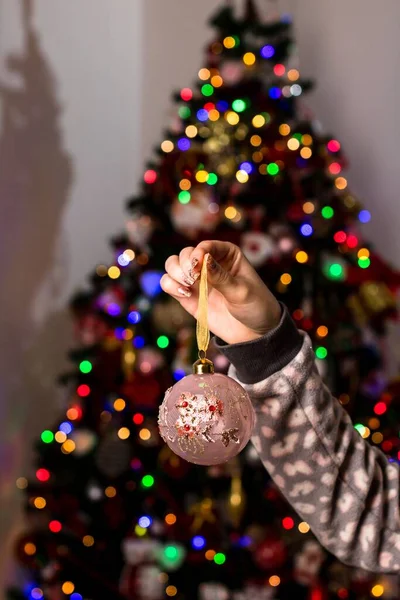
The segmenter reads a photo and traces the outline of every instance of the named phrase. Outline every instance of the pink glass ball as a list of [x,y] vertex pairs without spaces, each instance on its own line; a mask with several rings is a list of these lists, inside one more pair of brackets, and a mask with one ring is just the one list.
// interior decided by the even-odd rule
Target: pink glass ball
[[159,428],[161,437],[175,454],[189,462],[201,465],[216,465],[226,462],[238,454],[249,442],[255,422],[255,414],[248,394],[235,380],[222,374],[215,374],[189,375],[167,390],[159,412]]

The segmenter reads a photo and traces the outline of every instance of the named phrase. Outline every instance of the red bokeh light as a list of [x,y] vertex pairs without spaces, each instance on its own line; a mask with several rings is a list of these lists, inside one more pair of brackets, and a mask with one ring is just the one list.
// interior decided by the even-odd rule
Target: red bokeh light
[[204,109],[208,111],[209,113],[210,111],[215,109],[215,104],[210,102],[204,105]]
[[384,452],[387,453],[391,452],[393,448],[393,444],[391,441],[387,440],[382,443],[381,447]]
[[136,413],[133,417],[132,421],[133,419],[134,424],[139,425],[141,425],[144,421],[144,416],[140,413]]
[[340,588],[337,593],[338,598],[342,599],[340,600],[345,600],[349,597],[349,593],[348,593],[347,589],[344,588]]
[[347,238],[347,234],[343,231],[339,231],[335,233],[334,237],[334,241],[338,243],[343,243],[345,242]]
[[50,477],[50,473],[47,469],[41,468],[36,471],[36,476],[39,481],[44,482],[48,481]]
[[85,384],[82,384],[78,386],[77,391],[78,396],[83,397],[87,397],[90,393],[91,391],[89,386]]
[[379,402],[375,405],[374,410],[375,414],[380,415],[384,414],[387,410],[387,407],[385,403],[383,402]]
[[156,171],[152,170],[147,170],[144,175],[144,179],[145,183],[150,184],[154,184],[157,179],[157,175]]
[[313,325],[313,323],[311,319],[310,318],[306,318],[305,320],[304,318],[302,325],[303,329],[308,330],[312,329]]
[[296,320],[301,320],[304,316],[304,314],[302,310],[300,309],[298,309],[293,312],[293,318]]
[[357,247],[359,243],[359,242],[358,238],[354,235],[353,236],[352,234],[347,237],[347,246],[352,249]]
[[294,520],[290,517],[286,517],[282,519],[282,525],[284,529],[289,530],[293,528],[294,526]]
[[274,68],[274,71],[275,75],[279,76],[283,76],[284,75],[286,70],[284,65],[282,64],[276,64]]
[[180,93],[182,100],[186,101],[190,101],[192,99],[193,95],[193,93],[191,89],[189,88],[183,88]]
[[336,162],[329,164],[329,170],[331,174],[336,175],[340,173],[342,169],[341,165],[337,162]]
[[57,520],[51,520],[49,524],[49,530],[54,533],[56,533],[60,532],[62,528],[62,524]]
[[340,143],[336,140],[333,139],[328,142],[327,147],[330,152],[335,153],[339,151],[341,147]]

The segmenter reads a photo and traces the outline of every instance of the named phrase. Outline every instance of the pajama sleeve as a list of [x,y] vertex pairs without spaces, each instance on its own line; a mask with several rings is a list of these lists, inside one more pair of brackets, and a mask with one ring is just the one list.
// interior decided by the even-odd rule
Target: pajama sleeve
[[382,452],[368,444],[355,430],[347,413],[326,387],[316,369],[314,353],[308,336],[299,332],[284,307],[281,322],[277,328],[258,340],[241,344],[227,345],[216,339],[216,345],[231,362],[229,375],[241,383],[251,396],[257,417],[256,424],[252,440],[264,465],[279,488],[296,511],[310,526],[314,534],[327,549],[345,563],[375,572],[398,572],[400,568],[399,465],[390,462]]

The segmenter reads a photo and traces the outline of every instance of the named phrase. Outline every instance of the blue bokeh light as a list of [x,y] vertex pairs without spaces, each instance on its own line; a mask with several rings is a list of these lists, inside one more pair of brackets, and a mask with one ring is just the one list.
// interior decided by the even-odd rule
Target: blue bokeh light
[[106,305],[106,312],[111,316],[118,316],[121,312],[121,307],[116,303],[112,302]]
[[201,550],[200,549],[204,548],[206,541],[204,537],[202,536],[197,535],[192,538],[192,544],[193,548]]
[[189,150],[191,145],[189,139],[185,138],[180,138],[177,143],[178,147],[181,151],[185,151]]
[[365,209],[360,211],[358,217],[360,222],[363,223],[368,223],[371,219],[371,214],[367,209],[366,211]]
[[240,164],[240,169],[244,171],[248,174],[252,173],[253,169],[253,165],[249,162],[244,162]]
[[145,345],[145,339],[141,336],[136,336],[133,341],[133,344],[135,348],[140,349],[144,347]]
[[266,45],[261,48],[261,56],[266,59],[272,58],[275,54],[275,50],[273,46],[269,45]]
[[163,272],[153,271],[148,271],[145,273],[143,273],[140,279],[140,283],[144,293],[148,296],[152,298],[156,296],[162,292],[162,287],[161,289],[160,281],[163,275]]
[[59,427],[59,430],[63,432],[68,435],[69,434],[70,434],[73,428],[71,424],[71,423],[67,422],[62,422]]
[[140,517],[138,521],[139,526],[145,529],[147,529],[152,523],[152,518],[146,515],[141,517]]
[[178,369],[173,372],[173,376],[176,382],[182,379],[186,376],[186,372],[182,369]]
[[197,116],[198,120],[202,122],[207,121],[209,117],[209,115],[208,111],[204,109],[200,109],[199,111],[198,109]]
[[227,101],[223,100],[219,100],[216,105],[216,109],[217,107],[218,111],[223,112],[227,111],[229,107],[229,103]]
[[141,320],[141,316],[139,312],[137,311],[131,311],[128,315],[127,320],[132,324],[136,324],[140,322]]
[[311,225],[309,224],[303,224],[300,229],[301,234],[306,237],[308,237],[312,235],[313,233],[313,229]]
[[274,99],[278,99],[281,97],[282,93],[280,88],[278,87],[271,87],[269,90],[268,95],[269,93],[270,98]]

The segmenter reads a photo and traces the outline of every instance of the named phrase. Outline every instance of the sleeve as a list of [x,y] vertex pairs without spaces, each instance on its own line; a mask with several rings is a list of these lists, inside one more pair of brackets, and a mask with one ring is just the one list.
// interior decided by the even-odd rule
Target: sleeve
[[296,511],[310,526],[314,534],[327,549],[345,563],[375,572],[398,572],[400,567],[399,476],[399,466],[389,462],[385,455],[362,439],[353,426],[348,414],[325,386],[316,368],[314,354],[309,337],[298,332],[285,308],[280,324],[276,329],[256,341],[228,346],[218,339],[217,346],[232,363],[229,374],[243,385],[252,398],[257,418],[252,440],[264,465],[277,485]]

